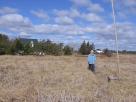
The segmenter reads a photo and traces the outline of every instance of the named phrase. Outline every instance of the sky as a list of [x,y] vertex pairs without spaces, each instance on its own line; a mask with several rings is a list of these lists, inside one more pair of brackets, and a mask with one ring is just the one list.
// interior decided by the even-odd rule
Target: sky
[[[62,42],[62,43],[71,45],[73,47],[78,48],[83,41],[85,40],[95,44],[96,48],[107,48],[115,50],[115,38],[113,22],[111,4],[111,0],[0,0],[0,33],[6,34],[7,35],[11,38],[21,37],[26,38],[31,38],[36,39],[43,40],[49,39],[55,42]],[[115,8],[116,19],[118,38],[119,49],[122,50],[136,50],[136,18],[136,0],[114,0]]]

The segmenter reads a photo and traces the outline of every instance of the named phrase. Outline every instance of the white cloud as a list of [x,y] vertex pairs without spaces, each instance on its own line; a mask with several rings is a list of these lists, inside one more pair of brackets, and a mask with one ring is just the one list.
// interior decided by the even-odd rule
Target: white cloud
[[88,0],[71,0],[75,5],[80,6],[88,6],[90,3],[90,1]]
[[74,20],[72,19],[81,18],[87,21],[92,22],[99,22],[103,21],[103,18],[95,13],[81,13],[76,9],[71,8],[70,10],[54,10],[54,14],[57,16],[55,20],[57,23],[61,22],[62,24],[62,22],[66,23],[64,22],[68,23],[73,24],[73,22]]
[[117,17],[122,19],[122,18],[126,20],[130,20],[133,18],[130,18],[136,16],[136,11],[135,13],[136,9],[136,0],[119,0],[121,1],[116,1],[115,4],[116,9],[115,7],[116,10],[118,15],[117,16]]
[[127,6],[136,6],[136,0],[121,0],[121,2],[125,4]]
[[[0,16],[0,28],[2,29],[6,29],[15,32],[25,32],[27,34],[52,34],[75,35],[84,35],[89,33],[92,34],[97,34],[95,35],[100,36],[106,39],[108,38],[110,39],[114,39],[113,29],[113,25],[112,24],[108,24],[100,22],[94,23],[94,22],[90,25],[83,27],[80,26],[75,24],[69,25],[60,25],[60,24],[65,23],[65,19],[62,23],[63,20],[59,22],[58,23],[58,24],[42,24],[36,25],[32,24],[29,18],[23,16],[19,14],[6,14],[8,15],[4,15]],[[136,29],[135,31],[136,27],[134,24],[130,23],[118,23],[118,28],[119,38],[122,39],[136,39],[136,34],[135,36]],[[101,21],[101,19],[97,19],[90,14],[89,18],[89,21]],[[90,20],[90,18],[91,18],[93,19]]]
[[44,10],[41,9],[37,11],[32,10],[31,13],[39,18],[46,19],[50,18],[49,17],[47,14]]
[[71,9],[69,13],[71,17],[79,17],[81,15],[79,11],[77,9],[71,8]]
[[103,12],[104,10],[103,6],[102,8],[100,4],[96,3],[94,3],[90,0],[70,0],[72,1],[74,5],[81,7],[86,7],[89,11],[96,12]]
[[90,4],[88,8],[89,11],[98,12],[104,12],[104,8],[102,8],[99,4],[95,4],[91,3]]
[[95,22],[102,22],[103,21],[102,17],[97,15],[98,14],[92,13],[88,13],[86,14],[82,14],[82,18],[86,20],[86,21]]
[[30,25],[31,23],[31,21],[26,17],[21,16],[23,15],[17,14],[8,14],[0,16],[0,25],[3,26],[15,26],[16,24],[19,25],[23,25],[21,26],[25,25],[23,26],[27,25]]
[[0,14],[11,14],[19,12],[18,11],[18,10],[13,8],[7,7],[1,7],[0,10]]
[[68,41],[69,40],[73,40],[74,36],[67,36]]
[[[111,24],[101,23],[103,22],[94,23],[94,22],[90,25],[83,27],[80,26],[75,24],[69,25],[59,25],[62,23],[69,23],[64,21],[70,18],[65,17],[67,18],[62,22],[63,20],[59,22],[58,20],[58,23],[60,24],[42,24],[36,25],[32,24],[29,18],[23,16],[19,14],[7,14],[5,15],[0,16],[0,27],[1,29],[5,29],[16,32],[22,32],[34,34],[61,34],[66,35],[64,34],[71,35],[84,35],[90,33],[97,34],[95,35],[100,36],[106,39],[108,38],[110,39],[114,39],[113,29],[113,25]],[[130,23],[118,23],[118,28],[119,38],[122,39],[136,39],[136,35],[135,34],[136,30],[136,26],[134,24]],[[101,21],[101,19],[95,19],[98,17],[92,17],[95,15],[89,14],[90,15],[88,20],[91,21]]]
[[59,31],[59,26],[56,24],[42,24],[38,25],[34,25],[34,31],[33,29],[34,33],[40,33],[44,34],[55,33],[55,32],[58,33]]
[[66,16],[70,13],[69,12],[68,10],[60,10],[54,9],[54,14],[57,16]]
[[51,24],[42,24],[40,25],[34,25],[34,30],[32,30],[36,33],[49,34],[61,34],[66,35],[64,34],[69,35],[77,35],[84,34],[83,29],[80,27],[76,25],[65,25]]
[[18,35],[21,37],[26,38],[31,37],[31,34],[29,34],[25,32],[22,32]]
[[127,22],[123,23],[118,23],[118,31],[120,35],[120,38],[130,39],[134,40],[132,39],[136,39],[136,35],[135,34],[136,30],[136,26],[134,24]]
[[[108,24],[104,23],[102,18],[97,15],[93,13],[89,13],[87,14],[81,14],[81,16],[82,18],[88,20],[86,21],[91,21],[90,25],[82,26],[82,27],[71,21],[68,19],[72,19],[69,17],[60,15],[58,19],[58,22],[56,19],[56,23],[58,24],[38,24],[36,25],[31,23],[30,19],[19,14],[9,14],[1,15],[0,18],[0,28],[1,30],[5,29],[9,31],[18,33],[22,36],[26,36],[34,34],[54,34],[55,37],[58,34],[68,36],[67,39],[74,39],[73,35],[74,36],[80,36],[82,35],[81,39],[77,39],[80,40],[86,39],[89,40],[93,40],[93,37],[92,39],[86,34],[94,34],[97,39],[96,43],[94,39],[94,41],[96,44],[101,45],[99,44],[105,45],[105,42],[114,42],[114,38],[115,38],[113,26],[112,24]],[[119,37],[120,45],[125,43],[129,45],[131,42],[131,45],[136,43],[135,38],[136,40],[136,34],[135,36],[136,28],[135,24],[129,23],[131,22],[127,22],[125,23],[117,23],[118,27],[118,31]],[[67,24],[72,24],[70,25],[66,25]],[[64,24],[66,24],[65,25],[61,25]],[[69,22],[67,21],[69,20]]]
[[4,29],[16,32],[23,31],[27,31],[25,30],[29,31],[27,30],[31,29],[32,24],[30,20],[29,19],[29,18],[21,16],[23,15],[17,14],[7,14],[5,15],[0,16],[0,28],[3,29]]
[[74,24],[74,22],[72,18],[65,16],[60,16],[62,17],[57,17],[55,18],[55,22],[59,24],[65,24],[63,25],[67,24],[65,25],[70,24]]
[[77,9],[71,8],[68,10],[58,10],[56,9],[52,11],[54,11],[55,19],[54,18],[55,23],[60,24],[64,24],[65,25],[70,24],[74,24],[74,22],[75,24],[74,19],[79,17],[82,15],[80,13]]
[[54,12],[55,15],[60,17],[61,15],[61,17],[64,16],[68,16],[72,18],[79,17],[80,16],[80,12],[76,9],[72,8],[69,10],[59,10],[55,9]]
[[[24,32],[30,34],[52,34],[50,33],[55,34],[66,34],[71,35],[82,34],[85,32],[82,32],[81,28],[79,26],[75,25],[68,25],[52,24],[43,24],[35,25],[31,23],[30,19],[19,14],[8,14],[0,16],[0,28],[6,30],[13,32]],[[60,21],[60,22],[58,20],[58,23],[72,23],[73,22],[70,18],[66,17],[66,19],[65,17],[63,21],[63,17]]]
[[84,35],[80,37],[80,39],[85,40],[89,40],[91,38],[85,35]]

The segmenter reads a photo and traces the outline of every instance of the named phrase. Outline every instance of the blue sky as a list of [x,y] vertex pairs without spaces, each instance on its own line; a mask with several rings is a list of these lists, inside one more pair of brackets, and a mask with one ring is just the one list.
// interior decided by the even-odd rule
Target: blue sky
[[[34,0],[0,0],[0,32],[8,35],[12,38],[20,37],[31,38],[36,38],[40,40],[43,39],[50,39],[54,41],[55,42],[62,42],[68,44],[75,47],[79,47],[80,43],[84,40],[92,42],[96,45],[96,48],[106,48],[115,49],[115,41],[113,25],[111,5],[111,0]],[[119,42],[119,49],[130,50],[136,50],[136,33],[135,35],[136,29],[136,23],[135,25],[136,19],[136,0],[114,0],[115,2],[115,7],[117,23]]]

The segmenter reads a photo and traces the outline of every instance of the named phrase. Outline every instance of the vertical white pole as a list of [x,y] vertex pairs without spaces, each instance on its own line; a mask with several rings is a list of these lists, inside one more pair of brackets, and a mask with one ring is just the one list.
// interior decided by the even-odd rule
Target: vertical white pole
[[112,6],[112,12],[114,24],[114,28],[115,38],[116,49],[117,59],[117,63],[118,73],[118,78],[120,74],[120,69],[119,64],[120,60],[119,62],[119,57],[118,44],[118,37],[117,30],[116,19],[114,5],[114,0],[111,0]]

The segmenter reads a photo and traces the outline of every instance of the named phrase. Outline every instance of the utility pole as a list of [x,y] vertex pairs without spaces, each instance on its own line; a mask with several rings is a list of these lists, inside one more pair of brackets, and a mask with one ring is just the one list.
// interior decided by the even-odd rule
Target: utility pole
[[120,74],[120,70],[119,61],[120,63],[119,57],[118,44],[118,38],[117,29],[116,20],[115,11],[114,4],[114,0],[111,0],[112,9],[112,13],[114,25],[113,24],[114,28],[115,40],[116,50],[117,58],[117,62],[118,74],[118,78]]

